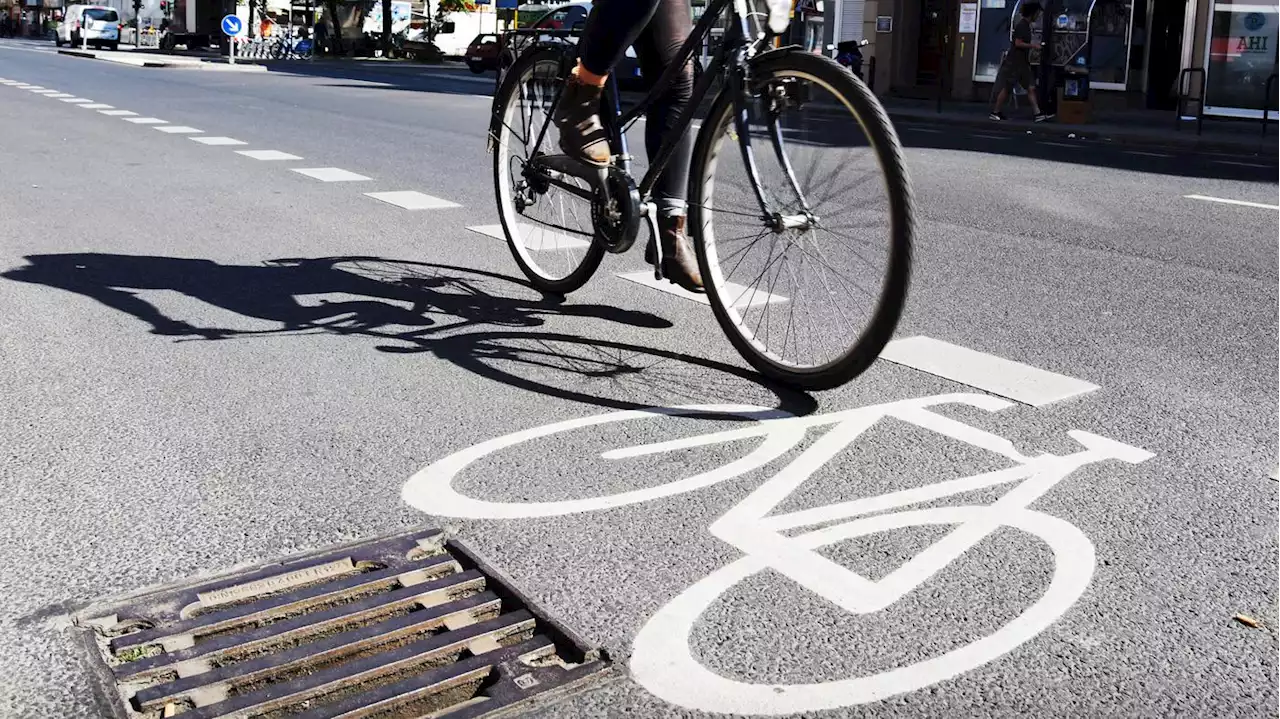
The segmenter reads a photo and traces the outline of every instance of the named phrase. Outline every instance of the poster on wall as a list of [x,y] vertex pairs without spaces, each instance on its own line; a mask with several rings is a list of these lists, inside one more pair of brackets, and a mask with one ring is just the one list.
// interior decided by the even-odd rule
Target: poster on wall
[[[1228,2],[1214,2],[1212,30],[1208,52],[1207,113],[1249,117],[1261,115],[1267,78],[1277,71],[1277,47],[1280,16],[1275,5],[1239,4]],[[1269,99],[1272,111],[1277,108],[1274,91]]]
[[975,33],[977,30],[977,16],[978,4],[965,2],[960,4],[959,29],[959,33]]

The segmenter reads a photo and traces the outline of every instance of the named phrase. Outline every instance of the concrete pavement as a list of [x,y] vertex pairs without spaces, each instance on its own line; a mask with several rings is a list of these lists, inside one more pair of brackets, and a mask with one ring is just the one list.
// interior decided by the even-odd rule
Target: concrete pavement
[[[101,596],[427,523],[462,535],[565,622],[621,660],[616,680],[538,710],[538,716],[712,716],[741,692],[749,711],[854,716],[1255,716],[1276,704],[1275,634],[1231,620],[1239,612],[1276,626],[1276,551],[1277,211],[1276,167],[1248,156],[1133,151],[1085,141],[942,132],[927,124],[900,126],[920,203],[916,274],[899,338],[922,337],[1089,383],[1098,389],[1040,406],[1001,398],[981,376],[963,382],[885,360],[843,389],[809,395],[774,388],[743,367],[704,306],[615,276],[645,268],[637,252],[609,258],[592,284],[558,304],[526,286],[503,243],[470,229],[496,223],[484,137],[489,101],[478,85],[448,78],[339,77],[338,71],[226,75],[137,69],[0,46],[0,84],[3,342],[0,483],[11,491],[0,513],[1,717],[96,715],[83,670],[58,627],[60,616]],[[749,404],[813,418],[942,395],[986,398],[942,403],[935,412],[972,428],[948,435],[915,414],[879,419],[838,453],[803,476],[785,466],[815,446],[820,427],[772,463],[676,494],[670,482],[741,459],[760,439],[721,443],[701,438],[750,422],[657,416],[583,426],[531,442],[502,441],[451,479],[438,470],[442,459],[512,433],[652,405]],[[772,569],[725,584],[747,555],[719,523],[763,486],[782,493],[761,516],[832,510],[849,501],[906,491],[880,509],[900,519],[823,547],[822,555],[901,596],[881,610],[855,614]],[[1017,466],[1027,457],[1081,452],[1079,430],[1140,451],[1068,471],[1025,506],[994,505],[995,532],[911,583],[893,573],[967,518],[919,510],[988,506],[1021,484],[979,486],[948,495],[940,483]],[[693,692],[654,658],[677,657],[684,646],[695,664],[739,684]],[[604,458],[607,450],[695,437],[679,452]],[[592,500],[649,488],[646,501],[598,506]],[[995,452],[979,430],[1009,440],[1018,453]],[[455,494],[509,507],[469,511]]]

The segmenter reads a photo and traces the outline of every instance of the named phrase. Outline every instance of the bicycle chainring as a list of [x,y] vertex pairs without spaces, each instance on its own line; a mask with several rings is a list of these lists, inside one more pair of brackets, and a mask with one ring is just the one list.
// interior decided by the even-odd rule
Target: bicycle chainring
[[633,179],[619,168],[611,166],[607,172],[605,187],[596,189],[596,198],[592,205],[592,217],[596,236],[608,252],[617,254],[624,253],[632,247],[637,237],[641,215],[639,193]]

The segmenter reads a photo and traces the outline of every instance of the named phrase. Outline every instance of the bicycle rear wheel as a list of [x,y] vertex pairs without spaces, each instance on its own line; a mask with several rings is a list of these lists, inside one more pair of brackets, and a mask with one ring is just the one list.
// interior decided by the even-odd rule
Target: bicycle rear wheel
[[691,166],[689,223],[709,300],[719,324],[744,359],[767,376],[804,389],[827,389],[847,382],[872,364],[892,335],[903,310],[908,285],[913,231],[912,190],[896,135],[882,107],[862,83],[830,59],[802,52],[770,52],[753,62],[749,104],[740,108],[728,89],[717,97],[699,133]]
[[587,182],[564,174],[553,180],[545,173],[525,172],[529,161],[537,156],[560,154],[557,131],[550,119],[551,109],[562,88],[568,57],[564,50],[546,49],[525,54],[512,66],[494,104],[493,126],[495,191],[501,223],[514,259],[533,285],[545,293],[564,294],[578,289],[590,279],[602,260],[605,248],[596,241],[591,201],[571,189],[576,188],[590,196],[591,188]]

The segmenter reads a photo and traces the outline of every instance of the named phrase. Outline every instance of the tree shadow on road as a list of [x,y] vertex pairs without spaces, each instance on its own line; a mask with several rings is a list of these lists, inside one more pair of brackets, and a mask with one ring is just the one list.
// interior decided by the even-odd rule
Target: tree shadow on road
[[[775,386],[749,370],[691,355],[555,332],[534,332],[553,318],[581,318],[641,329],[666,329],[674,324],[658,315],[603,305],[570,303],[559,297],[541,295],[522,279],[471,268],[361,256],[275,259],[260,265],[229,265],[201,259],[90,253],[27,255],[28,265],[0,273],[6,279],[49,286],[86,296],[149,324],[153,334],[176,337],[178,341],[209,341],[319,334],[359,336],[380,340],[378,351],[401,354],[428,353],[495,381],[565,399],[626,410],[687,401],[692,397],[728,397],[750,385],[749,393],[776,395],[779,409],[804,415],[817,407],[812,396]],[[158,290],[174,292],[246,318],[276,325],[267,329],[201,327],[168,314],[139,294]]]

